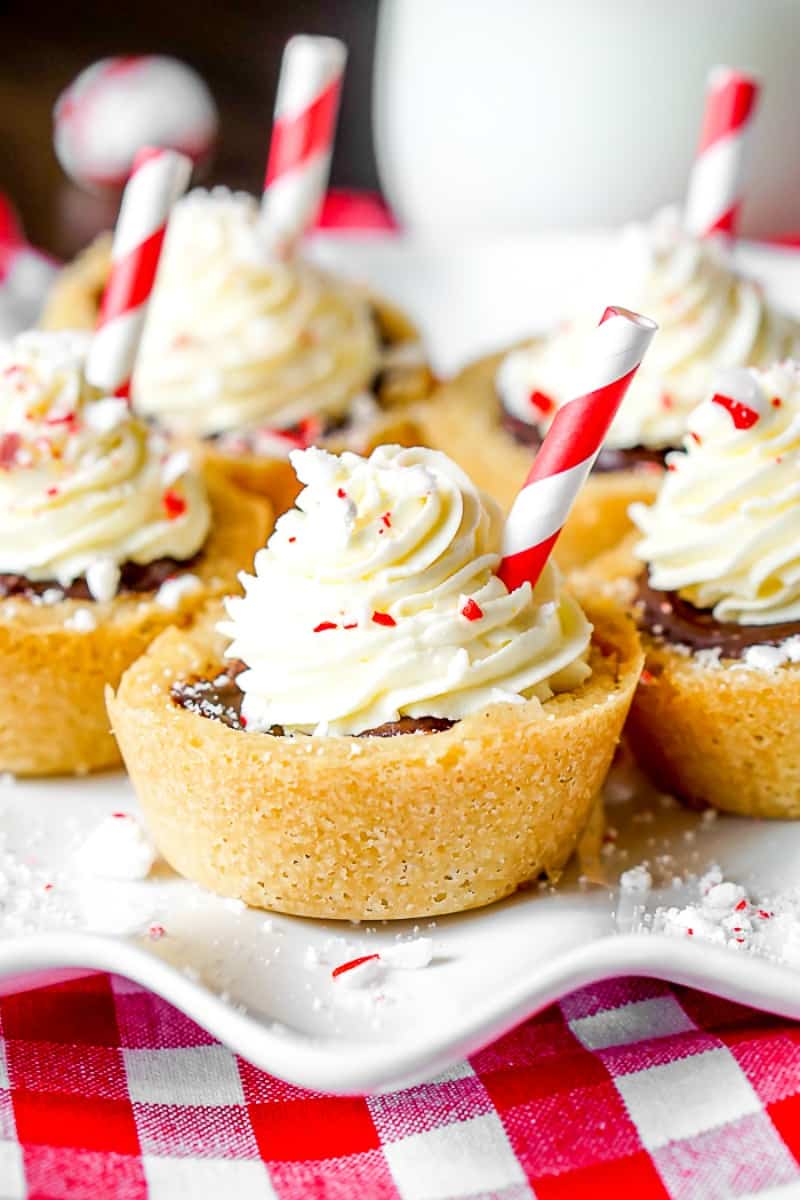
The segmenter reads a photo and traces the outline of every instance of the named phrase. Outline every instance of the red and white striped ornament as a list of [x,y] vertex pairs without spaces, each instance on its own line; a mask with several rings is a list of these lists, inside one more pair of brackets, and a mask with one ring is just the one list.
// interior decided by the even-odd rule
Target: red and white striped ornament
[[718,236],[730,239],[735,233],[742,196],[746,147],[759,91],[759,84],[755,77],[721,65],[710,72],[701,136],[695,161],[690,177],[686,208],[686,225],[689,232],[700,238]]
[[89,382],[107,392],[120,396],[128,396],[133,367],[156,274],[171,209],[188,185],[192,164],[188,157],[171,150],[147,147],[139,151],[124,193],[113,241],[111,266],[86,364],[86,376]]
[[590,472],[611,424],[657,328],[651,320],[623,308],[609,307],[605,312],[587,350],[586,373],[579,396],[560,407],[537,454],[525,484],[515,500],[506,522],[503,539],[503,555],[498,574],[510,591],[528,581],[533,588],[538,580],[578,493]]
[[299,35],[290,39],[284,51],[277,93],[272,133],[264,186],[262,211],[265,234],[273,243],[291,247],[316,220],[327,186],[341,89],[347,54],[346,46],[336,38]]
[[210,157],[219,127],[215,102],[202,78],[187,64],[162,54],[106,57],[82,71],[58,98],[53,115],[55,152],[65,172],[80,186],[91,189],[123,189],[137,152],[142,145],[158,145],[185,153],[198,165]]

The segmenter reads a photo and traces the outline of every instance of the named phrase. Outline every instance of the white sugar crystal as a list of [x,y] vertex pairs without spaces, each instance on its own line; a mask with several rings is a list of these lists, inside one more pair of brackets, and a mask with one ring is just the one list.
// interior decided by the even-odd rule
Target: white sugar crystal
[[304,952],[303,961],[303,965],[305,968],[310,970],[314,969],[320,965],[320,956],[316,949],[312,946],[308,946]]
[[137,819],[127,813],[107,817],[92,831],[74,856],[75,866],[87,875],[121,880],[140,880],[147,877],[157,857],[157,852],[148,836]]
[[88,633],[94,631],[97,627],[97,621],[93,612],[87,608],[77,608],[73,614],[64,621],[64,627],[72,631],[82,633]]
[[643,864],[632,868],[622,873],[619,883],[622,891],[627,892],[647,893],[651,890],[653,881],[650,871]]
[[201,580],[195,575],[191,573],[182,573],[163,582],[157,592],[155,598],[157,604],[169,610],[177,610],[185,597],[198,591],[202,586]]
[[86,582],[92,597],[99,602],[105,602],[110,600],[116,595],[120,578],[120,568],[112,559],[99,559],[89,565],[86,571]]
[[380,956],[385,965],[395,969],[411,970],[424,968],[429,965],[433,956],[433,940],[429,937],[418,937],[409,941],[402,941],[381,951]]

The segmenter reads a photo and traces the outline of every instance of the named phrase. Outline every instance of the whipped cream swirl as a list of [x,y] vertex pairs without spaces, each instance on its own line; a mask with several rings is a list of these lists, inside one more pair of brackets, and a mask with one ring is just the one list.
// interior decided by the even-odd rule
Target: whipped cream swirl
[[[614,256],[614,300],[649,316],[659,324],[658,333],[610,429],[606,444],[617,449],[640,447],[655,450],[680,446],[689,413],[707,393],[717,369],[739,366],[768,367],[774,362],[800,353],[800,325],[768,304],[758,283],[734,272],[724,250],[712,241],[695,239],[683,230],[675,210],[662,211],[649,226],[633,226],[624,232]],[[551,337],[506,356],[498,370],[496,384],[503,403],[512,415],[545,431],[557,407],[573,397],[577,372],[585,356],[585,342],[597,317],[596,311],[561,326]]]
[[313,417],[340,418],[346,413],[352,398],[367,389],[381,361],[378,338],[367,297],[354,285],[334,278],[298,257],[285,261],[272,252],[261,233],[259,208],[253,196],[220,189],[192,192],[175,206],[169,226],[133,383],[134,400],[138,411],[179,435],[208,436],[267,426],[285,430]]
[[89,340],[86,334],[27,332],[0,347],[0,573],[18,574],[32,581],[52,580],[65,587],[84,575],[94,599],[107,600],[116,592],[121,566],[127,562],[145,564],[162,557],[188,560],[201,548],[209,528],[210,512],[202,479],[192,468],[186,452],[171,454],[162,436],[153,433],[131,413],[124,400],[103,395],[87,383],[83,371]]
[[737,369],[719,373],[712,395],[691,413],[684,451],[668,455],[668,473],[654,505],[633,504],[630,515],[644,536],[635,553],[649,565],[650,584],[658,590],[675,591],[698,608],[712,610],[715,619],[747,625],[763,625],[800,620],[800,364],[786,361],[765,372]]
[[292,463],[305,486],[294,509],[281,517],[266,548],[256,555],[254,576],[244,578],[245,596],[227,600],[228,618],[219,628],[231,641],[227,655],[244,660],[248,668],[236,679],[244,692],[243,711],[249,730],[263,730],[277,724],[290,732],[345,735],[358,733],[407,716],[457,719],[498,702],[543,701],[586,680],[591,627],[576,601],[563,591],[556,567],[548,565],[533,593],[528,583],[510,594],[495,573],[500,560],[501,517],[498,510],[445,455],[429,450],[382,446],[365,459],[347,451],[338,457],[316,448],[292,453]]

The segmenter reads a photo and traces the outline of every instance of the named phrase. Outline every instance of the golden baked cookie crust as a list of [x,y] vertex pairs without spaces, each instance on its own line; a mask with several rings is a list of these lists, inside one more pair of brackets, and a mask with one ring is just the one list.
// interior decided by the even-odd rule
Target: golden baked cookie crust
[[637,758],[658,786],[693,803],[751,817],[800,819],[800,666],[788,664],[768,673],[726,659],[712,666],[645,635],[646,670],[629,715],[628,738]]
[[[212,528],[198,563],[188,569],[201,581],[201,587],[183,596],[176,611],[157,604],[153,593],[123,593],[106,603],[66,599],[53,605],[35,604],[23,597],[0,598],[0,770],[22,776],[82,773],[119,765],[120,757],[105,710],[104,685],[117,683],[126,668],[145,651],[152,640],[167,627],[186,624],[205,603],[236,588],[237,571],[249,565],[256,550],[264,544],[272,521],[268,504],[212,479],[208,482],[212,513]],[[79,610],[88,610],[96,626],[85,631],[69,626]]]
[[334,919],[410,918],[460,911],[500,899],[543,872],[556,873],[569,858],[590,817],[595,797],[606,775],[641,668],[641,654],[633,622],[615,606],[603,602],[587,614],[595,624],[591,678],[576,691],[541,704],[497,705],[462,720],[446,732],[382,738],[285,738],[245,733],[176,706],[169,694],[172,683],[218,672],[223,646],[208,617],[188,634],[168,630],[125,675],[117,692],[108,696],[110,718],[149,826],[162,853],[177,871],[218,893],[281,912]]
[[[741,815],[783,819],[800,819],[800,666],[788,663],[769,673],[746,666],[740,660],[720,659],[718,664],[642,633],[646,669],[634,699],[625,732],[641,766],[659,786],[697,806],[710,806]],[[644,567],[633,551],[639,535],[634,533],[570,579],[578,593],[601,591],[634,608],[636,579]]]

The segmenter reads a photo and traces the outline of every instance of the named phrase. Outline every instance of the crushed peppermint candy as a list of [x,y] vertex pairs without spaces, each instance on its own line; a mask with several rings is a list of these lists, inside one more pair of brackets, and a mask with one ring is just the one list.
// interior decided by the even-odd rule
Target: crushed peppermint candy
[[155,602],[161,607],[174,611],[180,608],[184,599],[202,588],[202,583],[198,576],[190,572],[184,572],[166,579],[159,588],[155,596]]
[[725,409],[728,413],[734,425],[737,430],[747,430],[757,423],[761,414],[754,408],[742,401],[721,393],[716,393],[711,397],[711,402]]
[[157,852],[149,837],[135,816],[123,812],[117,812],[104,819],[93,829],[74,856],[75,865],[88,876],[124,880],[141,880],[148,876],[157,858]]
[[64,627],[74,632],[85,633],[93,632],[97,627],[97,621],[93,612],[87,608],[82,607],[76,609],[64,622]]
[[176,520],[185,514],[187,507],[187,503],[184,497],[173,488],[167,488],[164,492],[162,498],[163,507],[168,520]]
[[[631,876],[643,883],[648,868],[635,868],[624,873],[620,880],[621,889],[641,903],[632,910],[621,903],[617,921],[622,914],[624,930],[695,940],[758,956],[800,970],[800,886],[769,896],[754,896],[742,885],[724,878],[721,868],[714,866],[702,876],[689,881],[687,903],[680,905],[660,905],[645,913],[643,905],[650,887],[631,887]],[[632,930],[630,922],[631,914],[636,922]]]
[[108,602],[116,595],[120,581],[121,571],[119,565],[111,559],[104,558],[92,562],[86,569],[85,576],[87,585],[93,599],[98,602]]
[[192,466],[192,459],[188,450],[182,449],[169,454],[164,462],[161,473],[164,485],[168,488],[188,473]]
[[387,627],[392,627],[396,626],[396,621],[389,613],[378,611],[374,611],[372,614],[372,621],[379,625]]
[[473,598],[468,598],[460,609],[461,615],[472,622],[482,619],[484,614],[481,608]]
[[776,646],[760,645],[754,645],[747,648],[742,656],[741,663],[736,665],[739,669],[743,666],[767,673],[772,673],[784,665],[800,663],[800,635],[795,635]]
[[373,954],[363,955],[340,964],[331,970],[331,979],[340,981],[347,987],[358,987],[374,981],[380,977],[380,955],[374,952]]
[[[433,938],[421,936],[404,941],[399,941],[394,945],[382,948],[379,952],[374,952],[351,959],[337,965],[331,970],[331,979],[345,983],[349,987],[360,987],[365,986],[381,978],[384,969],[397,970],[418,970],[429,966],[433,956]],[[316,966],[321,960],[320,955],[313,947],[309,947],[303,963],[308,967]]]

